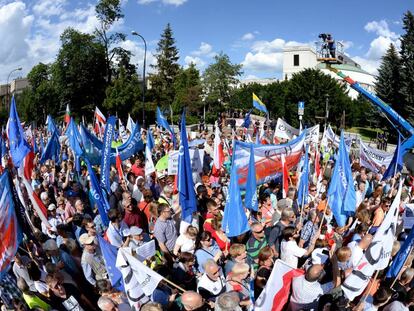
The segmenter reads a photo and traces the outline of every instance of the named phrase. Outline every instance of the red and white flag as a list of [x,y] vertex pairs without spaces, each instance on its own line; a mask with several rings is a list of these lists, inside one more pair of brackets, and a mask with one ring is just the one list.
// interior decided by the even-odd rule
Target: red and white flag
[[64,115],[64,120],[67,126],[69,124],[70,120],[70,111],[69,104],[67,104],[66,108],[65,117]]
[[95,110],[95,119],[99,121],[102,125],[106,124],[106,118],[102,112],[100,111],[98,107],[96,107]]
[[321,171],[320,164],[320,155],[318,151],[318,149],[316,146],[315,151],[315,170],[316,178],[318,179],[320,175]]
[[281,260],[277,260],[274,265],[273,269],[265,287],[260,295],[256,301],[254,309],[256,311],[281,311],[284,307],[287,302],[289,297],[292,280],[295,277],[300,276],[304,274],[303,270],[294,268],[290,266]]
[[215,130],[214,147],[214,151],[213,160],[214,158],[213,167],[213,173],[215,172],[219,172],[223,164],[224,160],[223,146],[221,142],[221,134],[219,129],[217,125]]
[[122,167],[122,161],[119,154],[118,149],[117,147],[116,149],[116,168],[118,173],[119,179],[121,182],[124,178],[124,175]]
[[283,198],[286,198],[287,196],[288,191],[289,187],[289,181],[288,170],[286,162],[285,156],[283,153],[281,156],[282,164],[283,182],[283,188],[282,192]]

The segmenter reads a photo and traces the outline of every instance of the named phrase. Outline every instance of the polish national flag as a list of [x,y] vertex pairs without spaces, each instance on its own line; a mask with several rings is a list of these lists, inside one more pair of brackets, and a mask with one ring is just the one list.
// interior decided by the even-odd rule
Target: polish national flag
[[319,178],[321,170],[320,165],[320,155],[316,147],[315,150],[315,170],[316,178]]
[[223,148],[221,141],[221,134],[219,129],[217,125],[215,130],[214,147],[214,153],[213,160],[214,158],[213,170],[215,169],[217,172],[220,171],[224,161],[224,157]]
[[64,120],[67,126],[69,124],[70,120],[70,111],[69,104],[67,104],[66,108],[65,117],[64,115]]
[[116,149],[116,168],[118,173],[119,179],[121,182],[124,178],[124,175],[122,167],[122,161],[119,154],[118,149],[117,147]]
[[257,300],[256,299],[254,310],[257,311],[281,311],[284,307],[287,302],[289,297],[292,280],[295,277],[300,276],[304,274],[303,270],[294,268],[290,266],[281,260],[277,260],[274,266],[266,286]]
[[289,186],[289,181],[288,170],[285,157],[282,153],[281,157],[282,163],[283,182],[283,189],[282,194],[283,192],[283,198],[286,198],[288,192]]
[[102,112],[100,111],[98,107],[96,107],[95,110],[95,119],[101,123],[102,124],[106,124],[106,118]]

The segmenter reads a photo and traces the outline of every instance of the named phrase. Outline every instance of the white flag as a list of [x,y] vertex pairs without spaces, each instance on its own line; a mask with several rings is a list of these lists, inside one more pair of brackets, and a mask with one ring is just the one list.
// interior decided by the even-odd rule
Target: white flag
[[299,135],[299,130],[293,127],[286,122],[279,118],[278,118],[276,127],[275,131],[274,136],[285,139],[293,139],[294,137]]
[[360,161],[361,165],[377,173],[379,172],[382,166],[388,167],[391,162],[393,157],[393,153],[390,153],[376,149],[377,148],[372,148],[368,146],[360,139]]
[[128,113],[128,118],[127,125],[126,127],[129,132],[132,133],[135,126],[135,124],[130,115]]
[[150,151],[149,146],[150,145],[146,144],[145,153],[145,176],[147,176],[155,172],[155,167],[152,158],[151,149]]
[[149,301],[148,296],[150,296],[163,278],[162,276],[146,266],[133,256],[124,248],[121,247],[118,252],[116,262],[116,266],[121,272],[123,277],[125,290],[129,300],[131,307],[135,307],[135,310],[139,310],[141,305]]
[[342,288],[346,297],[351,301],[362,293],[366,287],[370,279],[376,270],[382,270],[388,266],[391,257],[391,253],[395,237],[402,187],[402,180],[400,183],[398,192],[389,210],[382,223],[379,227],[369,247],[353,272],[347,277],[342,285]]
[[119,133],[121,137],[123,143],[124,143],[128,140],[128,136],[125,130],[125,128],[122,123],[121,119],[120,118],[118,119],[119,123]]

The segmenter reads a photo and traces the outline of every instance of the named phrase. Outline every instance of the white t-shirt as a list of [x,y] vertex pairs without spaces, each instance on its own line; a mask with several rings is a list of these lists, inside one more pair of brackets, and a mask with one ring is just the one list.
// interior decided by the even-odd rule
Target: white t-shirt
[[408,311],[409,309],[409,308],[405,306],[402,302],[398,301],[395,301],[390,304],[384,307],[383,311]]
[[302,248],[300,248],[294,240],[287,241],[283,240],[281,243],[281,260],[285,262],[291,266],[297,268],[298,264],[298,258],[304,256],[307,251],[306,249]]
[[176,241],[176,246],[179,245],[180,247],[181,252],[188,252],[193,254],[195,250],[195,240],[193,240],[189,238],[185,235],[184,234],[180,234]]

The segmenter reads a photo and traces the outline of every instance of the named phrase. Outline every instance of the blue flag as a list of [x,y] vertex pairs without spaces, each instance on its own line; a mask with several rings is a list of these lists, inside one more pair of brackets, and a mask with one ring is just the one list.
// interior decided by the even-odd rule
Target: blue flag
[[246,115],[244,121],[242,125],[242,127],[249,128],[251,123],[251,119],[250,115],[252,110],[251,108],[248,113]]
[[403,154],[401,151],[401,139],[400,134],[398,138],[398,143],[396,148],[391,162],[388,167],[383,176],[383,181],[388,179],[394,176],[396,173],[401,171],[403,167]]
[[100,182],[101,186],[105,189],[108,194],[111,192],[109,174],[110,174],[111,156],[111,147],[115,129],[115,126],[117,118],[114,116],[110,116],[107,120],[103,141],[103,147],[101,161],[101,169]]
[[107,211],[111,208],[110,207],[105,195],[103,194],[97,178],[88,158],[86,156],[84,159],[85,163],[86,162],[89,175],[90,178],[91,188],[90,190],[93,198],[96,204],[103,223],[106,227],[109,225],[109,220],[107,215]]
[[248,171],[247,179],[246,184],[245,205],[245,207],[251,210],[258,211],[257,187],[256,180],[256,171],[255,166],[254,149],[253,144],[251,144],[250,149],[250,155]]
[[124,292],[124,286],[123,279],[122,275],[120,271],[116,266],[116,260],[118,252],[118,248],[112,245],[100,236],[98,234],[98,240],[99,244],[104,260],[106,269],[112,286],[119,291]]
[[40,159],[40,163],[42,164],[47,160],[51,159],[54,160],[56,164],[60,164],[60,154],[61,146],[60,146],[58,133],[55,130],[52,135],[50,139],[42,153],[42,155]]
[[40,152],[43,152],[44,148],[45,150],[44,142],[42,134],[40,134]]
[[10,109],[10,113],[8,123],[8,136],[10,144],[10,152],[14,166],[18,167],[22,164],[24,159],[31,149],[29,144],[25,139],[24,131],[20,122],[16,107],[15,99],[13,95]]
[[328,203],[332,211],[338,226],[344,226],[349,215],[354,213],[356,208],[356,194],[353,181],[349,158],[344,139],[343,132],[341,132],[341,136],[337,158],[328,191]]
[[147,144],[149,148],[149,150],[152,150],[154,148],[155,144],[155,143],[152,133],[151,129],[149,127],[147,134]]
[[34,136],[33,138],[33,151],[35,154],[40,153],[40,151],[36,142],[36,138]]
[[7,155],[7,149],[5,141],[2,135],[0,135],[0,153],[1,151],[0,158],[0,166],[1,164],[1,159]]
[[174,146],[175,149],[176,147],[176,140],[174,132],[170,126],[167,120],[164,116],[159,108],[160,107],[157,107],[156,116],[156,121],[158,125],[162,127],[166,130],[171,133]]
[[76,158],[82,155],[83,154],[82,141],[80,134],[73,118],[70,118],[70,121],[67,128],[65,133],[68,138],[69,143],[70,147],[75,154]]
[[194,183],[192,177],[192,170],[187,137],[186,126],[185,110],[183,111],[181,122],[180,145],[179,149],[178,168],[178,182],[179,202],[182,209],[182,220],[191,223],[193,213],[197,211],[197,202],[194,187]]
[[49,114],[47,117],[47,131],[50,133],[52,133],[56,131],[58,135],[59,136],[60,136],[60,132],[53,119]]
[[307,204],[308,199],[309,185],[309,164],[308,151],[308,147],[306,146],[303,163],[301,175],[299,183],[298,194],[297,199],[300,206],[303,204]]
[[387,278],[397,278],[402,268],[405,263],[407,258],[411,251],[414,243],[414,225],[411,229],[410,233],[407,237],[402,246],[395,257],[391,265],[391,266],[386,275]]
[[236,165],[235,166],[233,162],[230,178],[229,193],[226,200],[226,204],[222,221],[222,228],[228,237],[233,237],[238,236],[250,230],[247,217],[244,211],[241,198]]
[[1,260],[0,269],[0,280],[8,272],[10,264],[14,257],[22,240],[22,233],[18,221],[11,187],[14,186],[10,184],[7,169],[0,177],[0,232],[2,240],[2,245],[0,248],[0,256]]

